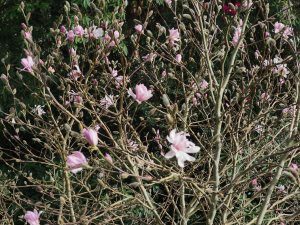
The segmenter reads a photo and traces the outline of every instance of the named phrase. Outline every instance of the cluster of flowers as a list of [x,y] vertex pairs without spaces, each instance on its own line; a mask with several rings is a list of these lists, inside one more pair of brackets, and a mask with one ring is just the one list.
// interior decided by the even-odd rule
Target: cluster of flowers
[[[167,137],[167,139],[170,144],[170,151],[163,156],[168,159],[176,156],[178,163],[179,167],[184,167],[184,161],[193,161],[196,159],[187,153],[197,153],[201,149],[192,142],[187,139],[188,133],[182,132],[178,132],[174,128]],[[87,164],[87,160],[85,156],[79,151],[75,151],[67,157],[66,163],[71,172],[75,174],[83,169]],[[94,128],[85,128],[82,133],[84,138],[90,145],[94,147],[98,145],[98,141],[99,141],[97,132],[98,128],[92,129]],[[107,153],[105,153],[105,159],[113,165],[112,157]],[[128,144],[133,147],[136,145],[133,141],[129,141]]]
[[[193,161],[196,159],[186,153],[196,153],[201,149],[186,138],[188,134],[184,132],[178,132],[177,133],[175,129],[170,132],[170,135],[166,138],[171,144],[170,148],[172,149],[169,152],[165,154],[165,158],[169,159],[175,156],[177,157],[178,163],[180,167],[184,167],[184,161]],[[83,153],[79,151],[75,151],[67,157],[66,163],[69,168],[71,172],[75,174],[83,169],[88,163],[86,158]],[[92,146],[96,146],[98,143],[98,139],[97,130],[90,128],[83,130],[83,135],[88,143]],[[24,219],[31,225],[40,225],[40,220],[39,218],[41,213],[36,210],[33,211],[27,211],[24,216]],[[104,157],[109,163],[113,164],[113,159],[107,152]]]

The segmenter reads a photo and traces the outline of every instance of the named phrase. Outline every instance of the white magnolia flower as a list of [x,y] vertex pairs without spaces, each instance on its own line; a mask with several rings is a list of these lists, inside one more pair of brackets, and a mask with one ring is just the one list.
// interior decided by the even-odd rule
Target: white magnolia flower
[[46,113],[43,108],[44,106],[39,105],[35,105],[35,106],[32,110],[32,112],[38,115],[39,116],[41,116]]
[[179,167],[184,167],[184,162],[187,161],[195,161],[195,158],[186,153],[196,153],[200,151],[200,147],[196,146],[193,142],[189,141],[186,137],[190,135],[189,134],[184,132],[176,132],[176,129],[173,129],[167,137],[167,139],[171,144],[170,149],[172,149],[163,156],[168,159],[169,159],[175,156],[176,156],[178,163]]

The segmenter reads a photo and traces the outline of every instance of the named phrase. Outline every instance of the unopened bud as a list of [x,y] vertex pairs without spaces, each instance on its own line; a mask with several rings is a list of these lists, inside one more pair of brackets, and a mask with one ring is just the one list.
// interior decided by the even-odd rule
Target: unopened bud
[[166,107],[170,107],[170,102],[168,96],[165,94],[164,93],[162,97],[163,103]]
[[169,114],[167,114],[166,117],[168,124],[172,125],[173,123],[174,125],[174,120],[172,116]]
[[129,177],[129,174],[126,172],[124,172],[120,174],[121,179],[125,179]]
[[107,161],[108,162],[112,165],[113,165],[113,160],[111,156],[107,153],[106,154],[105,152],[104,157]]

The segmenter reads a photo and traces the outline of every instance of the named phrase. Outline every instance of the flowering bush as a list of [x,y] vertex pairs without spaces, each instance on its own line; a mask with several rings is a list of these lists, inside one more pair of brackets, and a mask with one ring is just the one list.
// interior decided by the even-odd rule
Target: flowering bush
[[[10,76],[11,65],[6,65],[7,73],[2,75],[1,79],[13,96],[14,107],[1,119],[5,141],[1,147],[2,161],[6,166],[8,174],[0,193],[5,220],[21,220],[30,224],[138,224],[288,224],[298,220],[299,196],[299,97],[300,91],[298,53],[298,39],[289,25],[280,22],[269,13],[268,3],[258,1],[229,1],[225,4],[220,1],[148,1],[141,5],[136,2],[124,1],[114,9],[116,14],[133,13],[134,20],[116,18],[106,19],[101,10],[103,2],[89,3],[93,18],[84,26],[79,6],[65,3],[65,16],[51,29],[52,41],[47,54],[37,45],[28,17],[22,27],[26,48],[18,70],[19,80],[35,101],[37,105],[25,105]],[[28,80],[36,82],[34,87],[27,85]]]

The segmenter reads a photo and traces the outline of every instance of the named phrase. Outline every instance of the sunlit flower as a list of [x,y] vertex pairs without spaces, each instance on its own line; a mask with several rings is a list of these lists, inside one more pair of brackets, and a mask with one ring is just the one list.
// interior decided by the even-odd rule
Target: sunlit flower
[[104,33],[102,28],[97,28],[93,29],[92,33],[94,38],[97,39],[98,39],[103,36],[103,32]]
[[73,30],[69,30],[71,31],[68,31],[67,35],[67,39],[69,42],[73,42],[75,38],[75,34],[74,34]]
[[178,29],[175,29],[173,28],[169,30],[168,43],[171,45],[173,45],[180,40],[180,34]]
[[43,108],[44,106],[39,105],[35,105],[35,106],[32,110],[32,112],[36,114],[41,117],[42,115],[46,113]]
[[34,209],[34,211],[27,211],[24,216],[24,218],[29,225],[40,225],[40,221],[39,219],[41,212],[38,212],[38,211]]
[[70,72],[69,75],[71,78],[77,81],[79,77],[80,78],[82,75],[82,73],[78,65],[73,66],[76,68]]
[[179,63],[181,63],[182,59],[182,55],[181,54],[177,54],[176,57],[176,61]]
[[98,143],[98,135],[96,130],[91,128],[84,128],[82,132],[83,136],[91,146],[96,146]]
[[78,25],[74,28],[74,34],[77,36],[82,37],[84,34],[84,30],[82,26]]
[[283,33],[283,36],[286,40],[289,36],[293,36],[294,35],[293,30],[294,29],[290,27],[286,27]]
[[136,100],[139,104],[143,102],[143,101],[147,101],[149,99],[153,96],[152,94],[152,90],[148,90],[146,86],[143,84],[138,84],[138,86],[137,84],[135,88],[135,92],[134,94],[131,88],[129,88],[128,93],[131,96]]
[[277,64],[273,70],[272,69],[273,73],[274,73],[279,75],[285,78],[287,77],[287,74],[289,74],[289,71],[287,67],[287,64],[279,64],[278,66]]
[[279,185],[275,188],[279,191],[278,192],[286,193],[285,188],[285,186],[283,185]]
[[285,26],[283,23],[277,22],[274,24],[274,32],[277,33],[281,32],[284,28]]
[[32,57],[31,56],[27,56],[27,58],[23,58],[21,59],[21,63],[23,66],[23,70],[30,72],[34,71],[33,70],[34,62]]
[[196,146],[193,142],[189,141],[186,137],[190,135],[189,134],[184,132],[176,132],[176,129],[173,129],[167,137],[167,140],[171,143],[170,150],[170,151],[165,154],[164,157],[168,159],[169,159],[175,156],[177,158],[178,164],[180,167],[184,167],[184,162],[187,161],[195,161],[195,158],[187,154],[188,153],[196,153],[200,151],[200,147]]
[[71,171],[71,172],[75,174],[83,169],[82,167],[86,165],[87,165],[87,160],[85,156],[79,151],[74,151],[71,155],[67,156],[67,160],[66,163],[69,168]]
[[143,31],[143,26],[140,24],[138,24],[134,27],[137,33],[142,33]]

